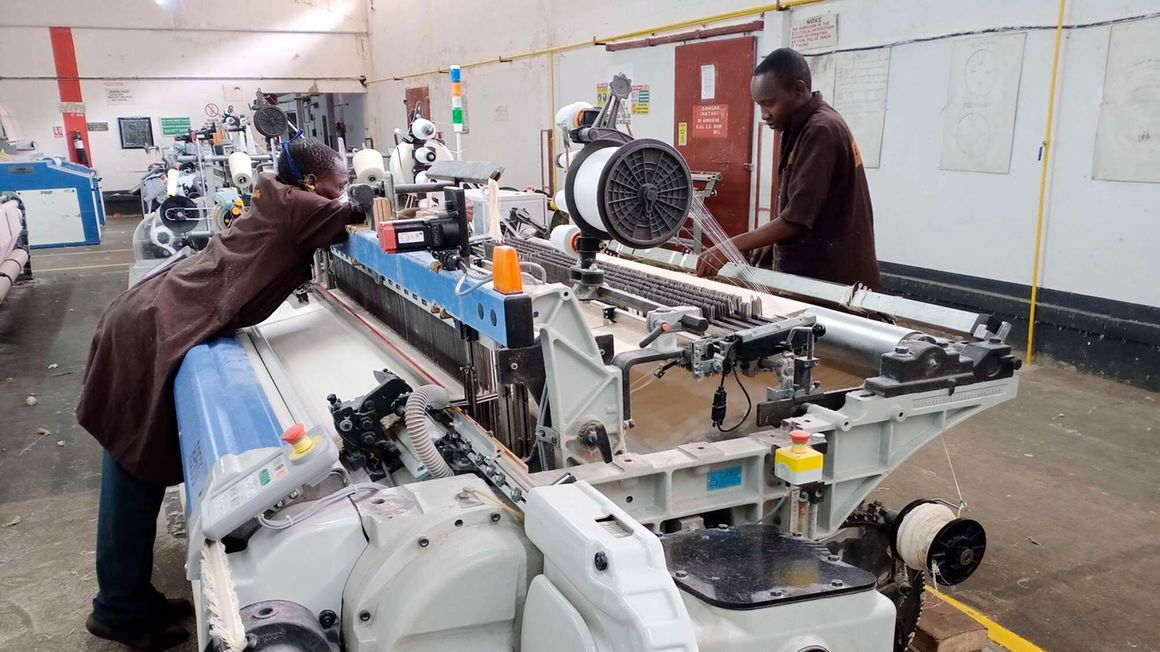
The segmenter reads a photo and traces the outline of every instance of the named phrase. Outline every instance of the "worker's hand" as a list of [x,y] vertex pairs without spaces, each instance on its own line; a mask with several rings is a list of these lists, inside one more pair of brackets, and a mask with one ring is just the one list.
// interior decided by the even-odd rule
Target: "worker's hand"
[[728,261],[723,252],[717,245],[703,251],[699,256],[696,273],[700,277],[715,276],[717,273]]
[[772,268],[773,256],[773,245],[752,249],[747,255],[750,266],[768,269]]

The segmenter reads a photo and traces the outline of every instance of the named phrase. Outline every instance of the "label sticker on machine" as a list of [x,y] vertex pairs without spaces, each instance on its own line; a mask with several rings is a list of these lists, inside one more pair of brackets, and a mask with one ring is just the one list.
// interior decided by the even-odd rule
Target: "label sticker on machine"
[[712,491],[741,486],[742,482],[742,467],[739,465],[709,471],[707,475],[707,490]]
[[396,233],[399,244],[422,243],[424,239],[424,233],[421,231],[406,231]]
[[287,474],[287,469],[281,460],[261,468],[256,472],[242,478],[231,486],[226,491],[215,498],[212,505],[212,516],[219,516],[233,511],[239,508],[256,495],[264,487],[273,481],[283,479]]

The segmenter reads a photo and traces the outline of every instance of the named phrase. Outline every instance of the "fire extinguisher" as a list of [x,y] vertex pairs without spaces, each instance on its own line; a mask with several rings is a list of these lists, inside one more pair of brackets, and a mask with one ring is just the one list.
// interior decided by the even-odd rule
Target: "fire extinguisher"
[[73,131],[72,134],[73,144],[77,161],[79,164],[88,166],[88,159],[84,141],[79,131]]

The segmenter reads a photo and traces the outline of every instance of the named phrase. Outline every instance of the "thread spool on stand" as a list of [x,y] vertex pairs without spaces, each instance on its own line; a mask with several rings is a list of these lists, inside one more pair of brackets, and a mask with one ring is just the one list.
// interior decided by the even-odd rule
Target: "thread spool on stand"
[[956,518],[954,511],[943,504],[925,500],[917,500],[908,505],[895,517],[892,535],[892,544],[897,555],[912,569],[928,572],[937,583],[948,586],[959,584],[971,576],[979,568],[986,549],[986,534],[981,524],[972,519]]
[[353,155],[351,164],[358,182],[373,184],[383,179],[386,173],[386,168],[381,153],[374,149],[367,148],[360,150]]
[[236,188],[243,189],[249,188],[252,184],[253,179],[252,172],[252,161],[249,155],[243,152],[235,152],[230,154],[227,160],[227,165],[231,180]]
[[610,139],[591,142],[571,161],[562,197],[568,213],[586,237],[602,240],[613,240],[632,247],[654,247],[668,241],[677,231],[688,214],[692,199],[692,178],[684,158],[668,144],[652,139],[639,139],[626,142]]

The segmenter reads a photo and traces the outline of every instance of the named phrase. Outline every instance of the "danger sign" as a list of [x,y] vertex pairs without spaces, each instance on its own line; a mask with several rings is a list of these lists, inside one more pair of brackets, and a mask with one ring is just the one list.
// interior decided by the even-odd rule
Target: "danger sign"
[[696,138],[709,138],[722,139],[728,137],[727,115],[729,110],[726,104],[710,104],[708,105],[698,105],[694,106],[692,125],[692,135]]
[[211,118],[218,117],[220,113],[220,109],[217,104],[212,103],[208,103],[205,107],[205,114]]

